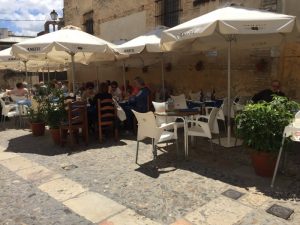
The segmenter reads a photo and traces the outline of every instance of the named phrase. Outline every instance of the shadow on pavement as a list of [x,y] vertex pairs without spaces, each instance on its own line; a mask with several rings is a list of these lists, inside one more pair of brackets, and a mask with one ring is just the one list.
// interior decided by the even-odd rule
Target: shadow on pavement
[[190,171],[204,177],[219,181],[248,190],[251,188],[256,188],[256,191],[262,192],[264,194],[273,198],[286,200],[291,199],[298,201],[300,201],[300,159],[299,144],[296,143],[288,153],[288,163],[285,170],[285,174],[278,174],[275,185],[273,189],[270,187],[271,179],[262,177],[256,175],[250,161],[250,151],[245,149],[244,147],[237,147],[228,149],[214,144],[214,149],[212,152],[210,149],[209,143],[202,139],[194,149],[190,149],[190,155],[188,160],[178,160],[176,156],[176,152],[175,148],[170,146],[171,149],[159,155],[156,162],[157,168],[153,168],[154,162],[150,161],[142,164],[135,170],[153,178],[158,178],[161,174],[174,171],[175,170],[185,170]]
[[79,144],[77,144],[71,149],[69,145],[67,144],[63,147],[54,144],[50,135],[48,131],[46,131],[45,135],[36,137],[31,134],[21,136],[16,138],[10,139],[7,147],[6,152],[23,153],[29,153],[42,155],[51,156],[62,154],[74,154],[78,153],[82,151],[94,149],[105,148],[113,146],[122,146],[127,145],[125,142],[121,141],[116,142],[110,139],[108,139],[101,144],[98,141],[95,137],[90,137],[88,146],[87,144],[86,146],[80,138]]

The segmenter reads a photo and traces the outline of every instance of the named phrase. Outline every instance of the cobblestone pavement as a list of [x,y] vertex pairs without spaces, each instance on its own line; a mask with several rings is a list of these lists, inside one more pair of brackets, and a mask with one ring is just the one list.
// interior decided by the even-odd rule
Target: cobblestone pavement
[[[11,189],[3,195],[12,200],[7,204],[0,201],[0,210],[1,219],[11,224],[85,224],[95,223],[115,225],[144,224],[207,224],[213,225],[238,224],[300,224],[300,178],[299,171],[300,153],[295,151],[300,147],[296,145],[292,146],[293,151],[289,153],[287,169],[285,175],[278,176],[275,189],[270,189],[270,179],[258,177],[254,173],[249,161],[249,152],[242,147],[227,149],[214,145],[214,151],[210,150],[208,141],[198,140],[196,147],[192,150],[188,161],[176,160],[175,149],[171,145],[163,149],[158,158],[159,171],[152,168],[151,144],[141,144],[139,159],[141,166],[134,164],[136,143],[133,136],[123,137],[119,143],[108,140],[102,146],[92,139],[88,146],[81,145],[71,152],[68,148],[63,148],[54,145],[48,133],[42,137],[33,137],[28,130],[19,130],[9,129],[0,133],[0,151],[4,151],[2,158],[0,153],[0,161],[1,177],[5,182],[0,184],[1,189]],[[294,211],[288,220],[280,219],[265,211],[274,204],[290,208]],[[105,210],[105,206],[112,205],[110,212],[96,212],[97,215],[89,215],[88,209],[93,199],[99,199],[99,210]],[[226,197],[222,193],[229,189],[240,191],[243,195],[236,200]],[[39,167],[43,174],[51,175],[54,181],[49,181],[46,176],[32,178],[27,174]],[[63,194],[56,187],[64,184],[71,192]],[[27,215],[32,215],[36,218],[42,218],[45,223],[39,223],[30,219]],[[1,213],[9,205],[4,218]],[[51,214],[56,215],[56,223],[51,218]],[[18,158],[6,154],[17,153]],[[125,218],[139,222],[125,222]],[[17,209],[18,203],[22,209],[22,214]],[[85,212],[78,204],[86,207]],[[38,207],[40,211],[33,211]],[[17,218],[19,222],[13,223]],[[15,216],[17,211],[19,216]]]
[[75,224],[82,225],[88,225],[93,223],[79,216],[63,205],[59,203],[43,192],[37,189],[33,183],[26,182],[14,173],[2,166],[0,166],[0,191],[1,189],[0,198],[0,225],[19,225],[23,224],[34,225],[39,225],[43,224],[52,225],[56,225],[60,224],[69,225]]

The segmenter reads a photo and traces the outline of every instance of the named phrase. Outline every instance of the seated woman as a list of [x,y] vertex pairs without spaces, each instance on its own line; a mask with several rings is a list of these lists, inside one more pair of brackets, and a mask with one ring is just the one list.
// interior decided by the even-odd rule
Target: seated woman
[[85,88],[85,89],[82,94],[81,99],[82,97],[82,101],[86,101],[90,103],[90,105],[95,95],[94,84],[93,82],[87,82]]

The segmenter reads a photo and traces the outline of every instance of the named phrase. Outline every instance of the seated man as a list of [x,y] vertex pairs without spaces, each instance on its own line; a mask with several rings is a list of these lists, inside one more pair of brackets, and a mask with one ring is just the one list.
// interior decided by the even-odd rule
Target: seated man
[[135,80],[136,85],[139,89],[139,92],[135,95],[129,98],[129,102],[131,106],[132,104],[132,109],[133,109],[138,112],[142,112],[143,113],[149,111],[149,98],[151,93],[148,87],[147,88],[143,79],[139,77],[136,77]]
[[259,92],[253,96],[252,101],[255,103],[262,101],[271,102],[273,98],[273,95],[284,96],[286,95],[284,93],[280,91],[280,82],[277,80],[273,80],[271,85],[272,87],[272,89],[266,89]]
[[8,95],[12,95],[19,96],[19,97],[28,95],[29,92],[28,91],[24,86],[23,83],[20,82],[16,84],[16,88],[14,88],[14,89],[7,92]]
[[139,89],[139,92],[135,95],[130,97],[127,105],[121,105],[126,114],[127,121],[126,119],[125,124],[125,125],[127,129],[128,130],[132,129],[134,116],[132,110],[131,112],[132,109],[138,112],[142,112],[143,113],[149,111],[149,97],[151,93],[149,89],[150,88],[147,88],[143,79],[139,77],[135,78],[136,87],[140,88]]

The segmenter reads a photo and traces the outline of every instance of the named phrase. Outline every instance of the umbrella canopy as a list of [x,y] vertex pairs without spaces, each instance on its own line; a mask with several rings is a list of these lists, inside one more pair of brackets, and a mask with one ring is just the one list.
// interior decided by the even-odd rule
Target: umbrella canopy
[[168,28],[164,26],[158,26],[153,30],[145,34],[135,38],[129,41],[117,46],[115,46],[115,48],[118,52],[128,54],[136,54],[140,53],[145,50],[148,52],[162,52],[162,50],[160,47],[160,41],[162,32]]
[[49,69],[55,71],[63,71],[66,66],[62,63],[50,62],[45,59],[35,60],[29,60],[29,61],[18,58],[11,54],[11,49],[13,48],[7,48],[7,49],[0,51],[0,69],[8,69],[21,71],[30,72],[35,72]]
[[11,54],[11,48],[8,48],[1,51],[0,52],[0,69],[14,69],[18,70],[22,67],[22,63],[24,65],[20,60],[21,59],[17,58]]
[[70,62],[72,63],[73,85],[73,91],[75,91],[75,81],[74,77],[75,67],[75,62],[87,64],[88,63],[95,60],[104,61],[115,60],[116,53],[113,49],[113,44],[82,31],[78,28],[73,26],[68,26],[66,27],[54,32],[45,34],[29,40],[15,44],[12,48],[12,51],[14,55],[23,59],[40,58],[47,57],[47,59],[61,63]]
[[257,48],[274,46],[282,41],[285,34],[292,32],[295,28],[295,16],[280,14],[253,9],[248,9],[240,7],[224,7],[211,12],[176,26],[163,32],[161,39],[162,41],[162,46],[164,50],[178,50],[182,49],[195,51],[196,50],[204,50],[226,48],[228,45],[228,40],[232,39],[232,47],[247,48]]
[[[264,11],[252,9],[248,9],[239,7],[224,7],[211,12],[191,20],[167,30],[162,33],[161,40],[162,48],[167,51],[175,50],[184,50],[193,51],[228,48],[228,72],[227,83],[228,89],[227,98],[228,110],[227,114],[230,119],[231,102],[231,47],[248,48],[261,48],[270,47],[281,43],[286,34],[290,33],[296,29],[295,23],[296,19],[295,16],[280,14]],[[231,136],[231,124],[228,118],[227,134],[227,138],[223,144],[226,148],[234,145]]]
[[[115,47],[115,48],[119,53],[128,54],[130,55],[130,58],[123,62],[123,67],[125,70],[125,64],[129,67],[142,67],[157,63],[161,61],[162,63],[162,77],[163,91],[164,89],[164,78],[163,63],[162,50],[160,45],[161,37],[162,32],[168,28],[164,26],[157,26],[155,29],[143,35],[137,37],[129,41]],[[125,85],[125,71],[124,73],[124,87]]]

